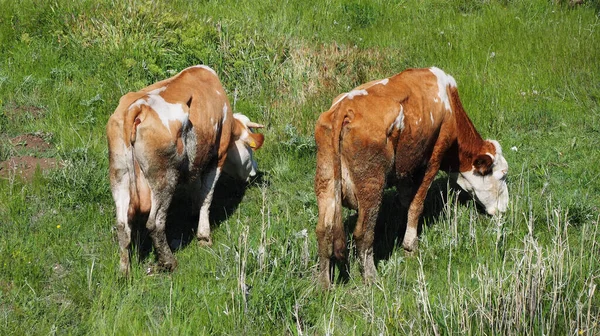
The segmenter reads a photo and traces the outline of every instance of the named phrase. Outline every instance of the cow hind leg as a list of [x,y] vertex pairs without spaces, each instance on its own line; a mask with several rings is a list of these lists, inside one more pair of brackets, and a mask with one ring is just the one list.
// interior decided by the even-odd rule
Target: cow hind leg
[[211,246],[212,242],[210,232],[209,209],[212,202],[213,195],[215,186],[221,173],[221,168],[215,165],[208,168],[208,170],[202,177],[202,181],[199,198],[200,204],[200,211],[198,227],[196,235],[197,235],[198,244],[201,246]]
[[[319,171],[317,173],[317,181],[316,186],[318,210],[319,215],[316,229],[316,233],[318,244],[319,268],[318,280],[324,288],[329,288],[332,281],[333,273],[333,267],[335,266],[334,257],[334,244],[336,239],[345,239],[345,234],[342,233],[343,237],[335,237],[334,228],[334,220],[336,204],[336,199],[334,195],[333,181],[319,178],[321,175]],[[343,251],[338,251],[338,257],[344,257],[346,253],[339,253]]]
[[117,235],[119,244],[120,264],[120,270],[121,274],[128,276],[130,269],[130,258],[131,236],[131,220],[133,216],[132,212],[130,210],[130,201],[129,182],[126,174],[121,180],[116,183],[113,189],[113,197],[115,201],[117,221]]
[[161,268],[168,271],[174,270],[177,266],[177,262],[168,244],[165,231],[168,209],[170,205],[175,187],[174,185],[163,185],[162,188],[152,188],[151,199],[151,208],[146,225],[153,243],[154,248],[158,258],[158,263]]
[[[353,234],[363,277],[366,283],[370,283],[377,277],[377,273],[374,261],[373,247],[375,227],[381,204],[383,189],[385,181],[385,174],[375,174],[371,171],[372,177],[364,180],[357,184],[358,216],[356,225]],[[359,179],[354,181],[361,181]]]

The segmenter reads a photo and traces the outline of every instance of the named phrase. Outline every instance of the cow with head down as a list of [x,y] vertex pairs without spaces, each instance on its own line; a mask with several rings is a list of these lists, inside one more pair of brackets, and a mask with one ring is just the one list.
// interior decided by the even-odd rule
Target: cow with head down
[[403,241],[404,250],[411,251],[416,248],[418,222],[423,210],[426,194],[439,170],[447,171],[453,179],[492,215],[505,212],[508,204],[508,193],[506,183],[508,165],[503,156],[500,144],[494,140],[483,140],[462,107],[454,78],[436,67],[424,69],[409,69],[392,77],[367,83],[337,97],[330,108],[319,117],[315,131],[317,147],[317,165],[315,184],[319,213],[316,231],[320,264],[320,281],[326,288],[330,285],[333,258],[345,261],[346,237],[342,221],[342,205],[359,211],[353,235],[363,276],[367,282],[376,276],[373,254],[374,229],[382,199],[383,190],[388,183],[395,184],[402,204],[408,208],[408,219]]
[[186,68],[175,76],[123,96],[107,124],[107,133],[109,152],[110,184],[116,207],[117,229],[120,253],[120,270],[127,275],[129,271],[132,222],[139,218],[147,218],[146,225],[161,267],[172,271],[176,266],[176,260],[167,242],[165,231],[167,213],[175,192],[185,190],[186,195],[197,202],[200,212],[196,236],[201,245],[211,245],[209,218],[209,209],[217,180],[223,171],[242,180],[246,181],[257,174],[257,165],[253,157],[253,151],[260,148],[264,139],[262,134],[254,133],[253,129],[264,127],[241,114],[233,114],[225,92],[214,70],[202,65]]

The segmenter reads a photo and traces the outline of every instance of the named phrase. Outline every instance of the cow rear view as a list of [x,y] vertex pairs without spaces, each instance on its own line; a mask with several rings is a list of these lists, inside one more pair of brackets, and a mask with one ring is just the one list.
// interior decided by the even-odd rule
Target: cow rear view
[[407,251],[416,249],[418,220],[422,213],[426,194],[439,169],[450,172],[460,186],[472,195],[492,215],[505,212],[508,202],[508,193],[505,180],[508,168],[499,143],[493,140],[483,140],[472,125],[461,104],[454,79],[437,68],[407,70],[392,77],[364,84],[334,99],[331,108],[320,116],[315,131],[317,147],[317,169],[315,179],[315,189],[319,210],[319,217],[316,230],[320,264],[320,282],[326,287],[330,286],[332,259],[346,261],[346,236],[342,222],[342,205],[358,211],[358,216],[353,235],[362,273],[367,282],[376,276],[373,254],[374,229],[382,199],[383,191],[391,175],[403,205],[408,208],[408,220],[403,245]]
[[200,212],[196,235],[199,243],[205,245],[211,245],[209,218],[209,210],[215,185],[223,170],[244,181],[256,174],[257,165],[251,152],[261,147],[265,137],[252,131],[263,126],[253,122],[243,115],[232,113],[226,94],[215,72],[206,66],[193,66],[172,77],[154,84],[137,92],[128,93],[120,99],[118,107],[108,121],[107,131],[111,188],[116,207],[117,229],[120,251],[120,269],[125,274],[129,273],[130,263],[131,226],[136,219],[144,218],[161,268],[171,270],[176,267],[176,260],[167,242],[165,231],[167,212],[176,189],[182,184],[199,206]]

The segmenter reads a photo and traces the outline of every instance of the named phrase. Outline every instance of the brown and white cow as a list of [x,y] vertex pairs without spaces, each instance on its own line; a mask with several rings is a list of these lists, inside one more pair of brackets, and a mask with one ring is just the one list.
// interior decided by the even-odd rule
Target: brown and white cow
[[116,206],[117,229],[120,251],[120,269],[125,274],[129,273],[130,263],[131,224],[134,219],[147,217],[146,227],[150,234],[160,267],[170,270],[176,268],[176,260],[166,240],[165,223],[168,208],[176,190],[186,190],[188,195],[198,202],[200,210],[197,237],[200,244],[210,245],[209,208],[216,183],[222,171],[244,180],[256,174],[256,165],[251,152],[261,147],[264,139],[262,134],[252,133],[251,129],[264,127],[239,114],[233,114],[226,94],[214,70],[202,65],[186,68],[175,76],[149,86],[137,92],[128,93],[121,98],[118,106],[108,122],[107,127],[111,189]]
[[466,114],[459,98],[454,78],[436,67],[424,69],[409,69],[392,77],[367,83],[337,97],[328,111],[321,114],[316,125],[315,136],[318,149],[315,188],[320,216],[316,229],[320,262],[320,281],[327,288],[331,280],[332,257],[345,261],[346,237],[342,221],[342,205],[358,211],[357,222],[353,234],[364,278],[369,281],[376,276],[373,254],[374,229],[386,183],[393,181],[404,205],[408,207],[408,220],[403,242],[404,250],[413,251],[418,243],[417,228],[427,192],[439,169],[446,171],[492,215],[506,211],[508,202],[508,193],[505,180],[508,166],[498,142],[493,140],[483,140]]

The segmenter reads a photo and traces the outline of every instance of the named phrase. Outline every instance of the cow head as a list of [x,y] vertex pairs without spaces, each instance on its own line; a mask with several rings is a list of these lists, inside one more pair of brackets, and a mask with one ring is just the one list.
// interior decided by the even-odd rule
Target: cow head
[[491,215],[507,211],[509,196],[506,183],[506,179],[508,171],[508,164],[502,154],[502,150],[498,142],[494,140],[488,140],[485,147],[489,147],[494,149],[495,154],[486,151],[476,156],[472,163],[472,170],[461,172],[455,175],[456,181],[459,186],[466,191],[478,202],[485,207],[486,212]]
[[228,150],[226,161],[223,167],[224,172],[234,177],[244,181],[249,181],[251,177],[256,176],[258,170],[256,161],[253,158],[253,151],[258,149],[262,146],[264,139],[264,135],[257,133],[253,133],[252,129],[265,127],[263,125],[252,122],[249,118],[241,114],[234,114],[234,123],[233,138]]

